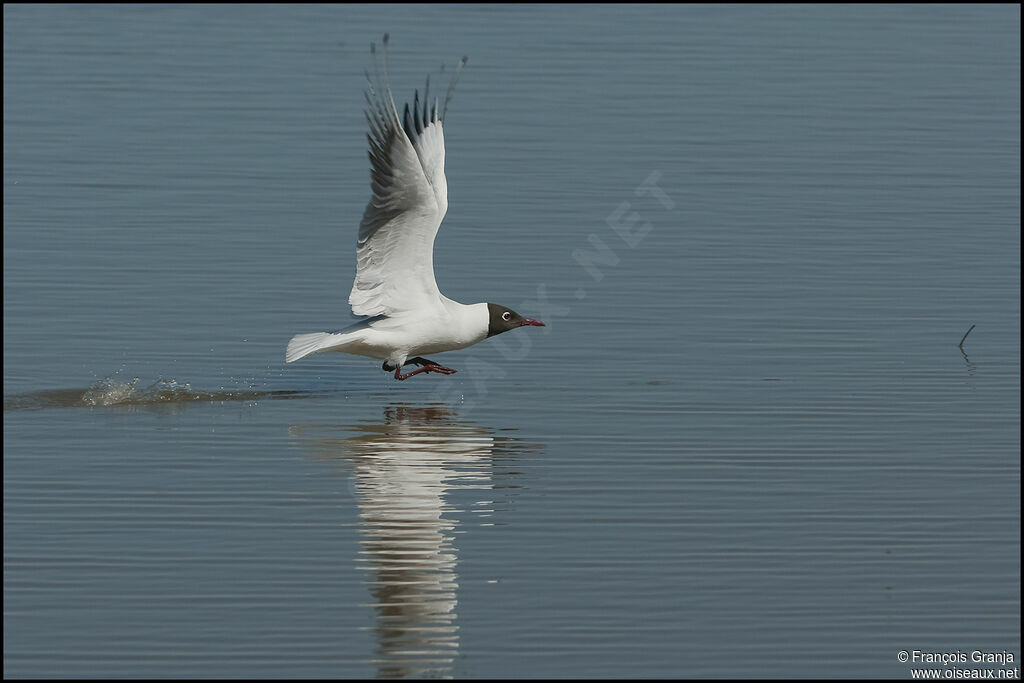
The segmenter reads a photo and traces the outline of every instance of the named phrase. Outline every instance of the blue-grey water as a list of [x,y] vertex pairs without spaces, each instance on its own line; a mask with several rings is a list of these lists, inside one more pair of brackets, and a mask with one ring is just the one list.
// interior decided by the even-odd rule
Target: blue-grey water
[[[1020,6],[4,6],[4,673],[6,677],[910,677],[898,653],[1008,652],[1020,667]],[[293,334],[346,326],[358,222],[369,193],[362,91],[371,41],[391,32],[390,79],[401,101],[442,65],[470,56],[445,120],[449,209],[434,254],[440,289],[459,302],[495,301],[547,322],[436,359],[460,371],[396,382],[372,360],[333,354],[284,365],[284,345]]]

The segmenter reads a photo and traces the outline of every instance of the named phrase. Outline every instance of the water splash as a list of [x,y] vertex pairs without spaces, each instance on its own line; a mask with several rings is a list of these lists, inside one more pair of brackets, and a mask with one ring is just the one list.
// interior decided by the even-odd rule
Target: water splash
[[191,384],[173,379],[162,378],[148,385],[140,386],[140,378],[136,377],[128,381],[108,377],[85,389],[67,389],[49,390],[4,396],[4,411],[33,410],[62,407],[156,406],[181,404],[192,402],[254,401],[273,399],[306,398],[318,396],[323,393],[284,390],[264,391],[248,389],[221,389],[213,391],[205,391],[192,388]]

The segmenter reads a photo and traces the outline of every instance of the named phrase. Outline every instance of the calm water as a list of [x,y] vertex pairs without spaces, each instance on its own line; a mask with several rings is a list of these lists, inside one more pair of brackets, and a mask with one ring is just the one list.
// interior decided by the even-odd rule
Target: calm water
[[[4,6],[4,676],[409,677],[909,677],[898,650],[1010,652],[1020,662],[1020,7],[918,7],[392,7]],[[391,81],[402,100],[442,63],[470,56],[446,122],[450,206],[435,257],[440,288],[457,301],[497,301],[549,323],[438,358],[460,373],[395,382],[370,360],[331,355],[284,366],[284,346],[292,334],[347,325],[355,233],[369,191],[361,92],[370,40],[392,32]]]

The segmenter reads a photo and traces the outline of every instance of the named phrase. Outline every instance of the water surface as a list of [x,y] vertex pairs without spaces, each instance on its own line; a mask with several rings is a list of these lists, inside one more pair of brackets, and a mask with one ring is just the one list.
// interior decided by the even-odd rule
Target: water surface
[[[12,677],[908,677],[899,650],[1020,652],[1020,8],[1015,6],[758,7],[574,6],[4,6],[4,675]],[[391,32],[391,81],[400,99],[464,54],[470,56],[446,118],[449,209],[434,256],[439,286],[456,301],[493,301],[548,322],[439,359],[459,374],[395,381],[370,360],[324,355],[284,366],[284,346],[292,334],[346,326],[358,220],[369,193],[361,90],[370,41]]]

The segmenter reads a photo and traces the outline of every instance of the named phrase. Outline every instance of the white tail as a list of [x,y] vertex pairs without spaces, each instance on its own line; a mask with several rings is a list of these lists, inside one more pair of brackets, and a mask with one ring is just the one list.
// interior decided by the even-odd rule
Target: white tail
[[337,345],[336,334],[320,332],[320,333],[299,334],[293,337],[287,345],[285,363],[291,363],[304,357],[321,351],[331,347]]

